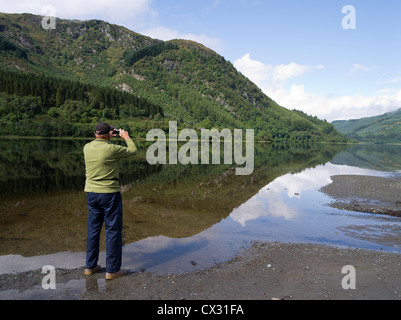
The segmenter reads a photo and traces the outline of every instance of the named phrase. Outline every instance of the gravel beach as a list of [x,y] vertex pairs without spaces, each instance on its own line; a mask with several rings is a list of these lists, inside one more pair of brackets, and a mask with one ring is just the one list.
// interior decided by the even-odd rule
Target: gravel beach
[[332,183],[319,190],[336,200],[330,204],[333,207],[344,210],[372,213],[382,214],[401,217],[401,180],[398,178],[388,178],[371,176],[351,175],[339,175],[331,177]]
[[[106,270],[90,277],[83,276],[83,268],[71,270],[56,270],[57,290],[44,290],[40,287],[43,276],[40,270],[8,275],[0,275],[0,299],[26,299],[133,300],[273,300],[277,299],[292,300],[346,300],[350,299],[371,300],[375,299],[397,300],[401,299],[401,255],[396,253],[357,249],[339,248],[321,245],[272,242],[256,242],[249,248],[245,249],[234,259],[226,263],[214,266],[208,269],[181,274],[159,275],[148,272],[133,270],[125,277],[109,281],[104,280]],[[360,176],[334,176],[333,183],[321,190],[334,198],[332,206],[352,210],[384,213],[399,216],[399,207],[398,198],[399,182],[394,179]],[[355,270],[355,289],[343,289],[343,279],[350,274],[343,272],[343,266],[353,266]]]
[[[0,299],[70,299],[91,300],[95,299],[112,300],[268,300],[276,299],[293,300],[384,299],[393,300],[401,299],[401,255],[392,253],[355,249],[342,249],[319,245],[278,243],[255,243],[252,247],[244,251],[230,262],[205,270],[188,273],[162,276],[145,272],[131,272],[125,277],[109,281],[104,281],[105,271],[90,277],[83,276],[83,269],[67,270],[57,270],[57,290],[51,292],[38,288],[43,278],[40,270],[18,274],[0,276]],[[356,288],[344,290],[341,283],[348,273],[342,273],[343,267],[348,265],[355,267],[356,277]],[[79,291],[71,284],[80,282]],[[27,296],[15,294],[27,291]],[[36,286],[35,294],[30,291]]]

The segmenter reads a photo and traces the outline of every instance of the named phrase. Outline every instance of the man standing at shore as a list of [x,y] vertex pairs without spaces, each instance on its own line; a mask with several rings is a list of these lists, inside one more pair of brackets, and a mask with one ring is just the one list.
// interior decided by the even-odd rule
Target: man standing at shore
[[86,263],[85,275],[92,275],[100,271],[101,267],[97,264],[99,255],[99,240],[103,222],[105,223],[106,239],[106,279],[108,280],[120,277],[126,275],[128,271],[121,269],[122,257],[122,200],[118,178],[118,160],[124,158],[133,156],[136,152],[137,148],[127,132],[120,129],[120,137],[125,140],[127,147],[116,145],[110,142],[111,138],[116,135],[112,126],[102,122],[97,125],[95,129],[95,140],[85,145],[84,152],[86,171],[86,181],[84,191],[87,193],[88,213]]

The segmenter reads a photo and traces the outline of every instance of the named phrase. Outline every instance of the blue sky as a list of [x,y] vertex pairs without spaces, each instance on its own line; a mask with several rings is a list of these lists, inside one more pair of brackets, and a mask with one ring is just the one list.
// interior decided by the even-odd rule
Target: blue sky
[[[43,5],[53,5],[59,18],[98,19],[125,26],[134,31],[164,40],[183,38],[198,41],[213,49],[235,65],[237,69],[254,82],[268,95],[289,110],[295,108],[328,120],[347,119],[375,115],[401,108],[401,6],[401,0],[283,0],[279,1],[261,0],[136,0],[132,1],[118,0],[88,0],[83,2],[79,0],[22,0],[13,2],[0,0],[0,12],[27,12],[44,15]],[[356,29],[343,29],[342,20],[348,15],[342,13],[342,8],[349,4],[355,9]]]

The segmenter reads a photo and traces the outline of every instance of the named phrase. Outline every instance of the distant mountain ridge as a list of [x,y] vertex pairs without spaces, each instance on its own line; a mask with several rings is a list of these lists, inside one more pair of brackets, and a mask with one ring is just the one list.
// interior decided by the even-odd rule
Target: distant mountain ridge
[[333,121],[332,123],[337,130],[352,139],[362,142],[385,143],[401,143],[401,108],[395,111],[376,116],[352,120]]
[[[43,17],[30,14],[10,14],[0,13],[0,67],[2,80],[8,84],[0,86],[0,134],[37,135],[38,131],[47,136],[63,136],[67,135],[88,136],[92,134],[94,123],[101,120],[112,122],[142,136],[151,128],[168,128],[168,120],[177,120],[180,128],[227,128],[254,128],[257,140],[346,141],[345,137],[337,132],[330,123],[296,110],[289,110],[280,106],[262,92],[257,86],[235,69],[231,63],[212,50],[196,42],[185,40],[174,40],[165,42],[142,35],[122,27],[98,20],[83,21],[56,19],[56,29],[44,30],[41,25]],[[42,85],[39,89],[36,84],[38,80]],[[135,95],[134,100],[126,95]],[[35,75],[31,77],[23,77],[29,74]]]

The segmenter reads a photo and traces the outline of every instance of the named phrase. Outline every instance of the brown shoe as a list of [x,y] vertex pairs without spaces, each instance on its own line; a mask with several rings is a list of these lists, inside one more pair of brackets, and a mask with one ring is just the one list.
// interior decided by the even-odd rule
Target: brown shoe
[[91,276],[96,273],[97,273],[101,270],[101,266],[99,265],[98,264],[95,268],[91,269],[85,269],[85,275],[87,276]]
[[106,275],[105,279],[108,280],[112,280],[127,275],[127,270],[123,269],[120,269],[118,272],[114,273],[106,273]]

